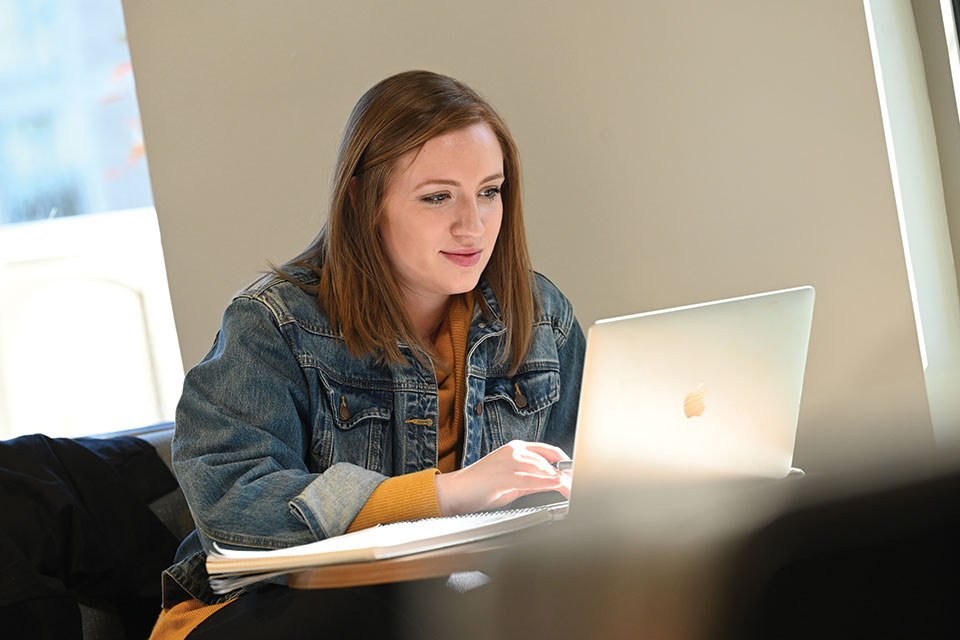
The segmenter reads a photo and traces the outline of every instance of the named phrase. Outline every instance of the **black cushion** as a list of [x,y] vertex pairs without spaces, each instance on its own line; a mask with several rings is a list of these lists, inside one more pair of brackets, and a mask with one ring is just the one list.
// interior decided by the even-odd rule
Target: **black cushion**
[[0,521],[0,625],[6,638],[81,638],[81,626],[78,601],[116,612],[128,637],[147,637],[160,607],[160,572],[170,563],[179,541],[148,508],[147,503],[176,489],[175,479],[149,443],[132,437],[59,439],[33,434],[0,443],[0,507],[4,516]]

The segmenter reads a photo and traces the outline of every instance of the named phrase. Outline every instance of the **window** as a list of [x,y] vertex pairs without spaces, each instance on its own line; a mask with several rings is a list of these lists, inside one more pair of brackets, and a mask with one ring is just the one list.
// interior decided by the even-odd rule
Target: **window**
[[941,11],[945,34],[945,40],[947,49],[948,63],[951,71],[951,75],[958,115],[960,115],[960,46],[958,42],[960,38],[960,0],[952,0],[952,6],[949,0],[941,0]]
[[143,426],[171,419],[183,374],[165,275],[120,0],[67,3],[40,1],[0,4],[0,439],[33,432],[69,436]]
[[950,227],[951,202],[960,203],[951,196],[957,147],[957,110],[955,105],[945,114],[945,89],[956,81],[950,79],[948,59],[957,49],[949,44],[954,32],[952,10],[946,3],[898,3],[863,0],[874,62],[880,107],[914,310],[931,420],[938,445],[953,445],[960,441],[960,397],[955,391],[960,380],[956,363],[960,361],[960,301]]

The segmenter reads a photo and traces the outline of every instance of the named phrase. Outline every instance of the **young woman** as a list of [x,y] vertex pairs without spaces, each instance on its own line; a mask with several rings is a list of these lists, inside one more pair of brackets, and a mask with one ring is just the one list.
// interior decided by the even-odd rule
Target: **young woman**
[[[265,592],[287,594],[295,590],[279,589],[217,597],[209,589],[203,562],[213,543],[244,548],[277,548],[301,544],[382,523],[497,508],[528,494],[553,490],[569,497],[570,476],[552,466],[572,452],[585,340],[570,303],[547,278],[533,272],[524,237],[519,154],[505,123],[489,104],[463,83],[435,73],[414,70],[387,78],[363,94],[348,120],[337,159],[328,222],[304,253],[233,298],[211,351],[186,375],[173,446],[174,468],[197,524],[164,577],[166,603],[153,637],[182,637],[201,620],[208,619],[190,638],[216,628],[216,620],[257,618],[250,605]],[[272,598],[339,598],[301,592]]]

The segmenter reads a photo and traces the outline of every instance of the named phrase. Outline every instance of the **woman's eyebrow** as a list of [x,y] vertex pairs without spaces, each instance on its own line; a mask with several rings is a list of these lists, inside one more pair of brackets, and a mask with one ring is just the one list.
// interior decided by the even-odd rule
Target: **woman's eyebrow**
[[[459,182],[455,180],[443,179],[428,179],[414,187],[415,191],[427,185],[445,185],[458,187],[461,186]],[[498,172],[487,177],[480,181],[481,184],[494,180],[504,178],[504,174],[502,172]]]

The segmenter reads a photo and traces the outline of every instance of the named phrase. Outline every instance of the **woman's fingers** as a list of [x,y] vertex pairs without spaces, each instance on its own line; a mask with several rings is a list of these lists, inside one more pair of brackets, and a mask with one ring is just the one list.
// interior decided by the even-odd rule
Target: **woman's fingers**
[[553,475],[547,476],[541,474],[519,473],[515,474],[509,488],[523,490],[549,490],[557,488],[563,484],[564,477],[561,472],[553,471]]
[[514,452],[517,459],[522,459],[530,461],[534,461],[538,465],[542,463],[555,470],[553,463],[563,460],[570,460],[564,451],[554,446],[541,443],[533,443],[521,441],[512,441],[500,449],[508,448]]
[[514,469],[516,473],[523,473],[540,477],[551,478],[559,478],[561,472],[549,462],[539,455],[532,455],[528,454],[517,457]]
[[497,508],[510,503],[519,498],[541,492],[550,490],[559,492],[565,499],[570,499],[570,483],[568,479],[564,482],[560,482],[554,485],[529,488],[517,488],[506,491],[490,504],[487,508]]
[[472,512],[500,506],[522,496],[554,489],[569,498],[570,475],[559,471],[551,463],[555,461],[569,459],[563,451],[550,445],[513,441],[489,454],[473,465],[455,472],[437,476],[436,482],[438,503],[443,514]]
[[561,449],[557,447],[543,443],[531,443],[518,441],[513,442],[521,442],[526,450],[537,454],[544,458],[547,462],[552,463],[564,460],[570,460],[569,456]]

